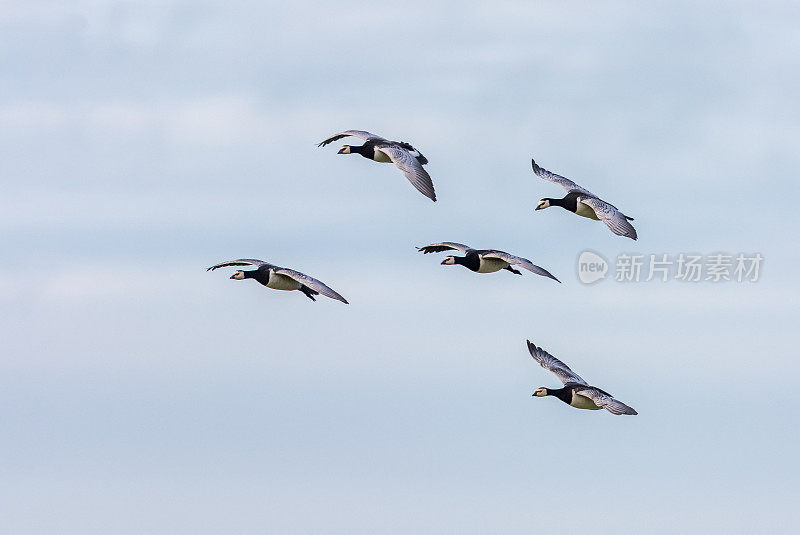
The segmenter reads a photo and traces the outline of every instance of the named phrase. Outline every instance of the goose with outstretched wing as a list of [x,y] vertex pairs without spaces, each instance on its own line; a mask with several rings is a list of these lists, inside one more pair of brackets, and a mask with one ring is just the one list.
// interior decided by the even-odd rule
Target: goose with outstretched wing
[[512,255],[502,251],[489,249],[485,250],[477,250],[456,242],[441,242],[418,248],[418,250],[424,254],[453,250],[461,252],[465,256],[456,256],[450,255],[444,258],[441,265],[461,265],[476,273],[493,273],[503,269],[519,275],[523,274],[511,266],[518,266],[534,273],[560,282],[557,278],[543,268],[534,264],[528,259]]
[[322,295],[348,304],[347,300],[338,293],[320,281],[295,270],[281,267],[256,259],[239,259],[219,263],[208,268],[207,271],[212,271],[222,267],[239,266],[255,266],[255,270],[236,270],[230,278],[236,280],[253,279],[265,286],[272,289],[289,291],[298,290],[312,300],[315,300],[315,295]]
[[567,195],[561,199],[543,198],[537,204],[536,211],[553,206],[559,206],[580,216],[601,221],[615,234],[637,240],[637,233],[630,221],[634,219],[624,214],[614,206],[604,201],[571,180],[542,168],[532,158],[531,162],[534,173],[541,178],[559,185],[567,191]]
[[423,167],[429,160],[409,143],[392,141],[365,131],[355,130],[348,130],[330,137],[317,145],[323,147],[332,142],[345,137],[353,136],[362,139],[365,143],[360,146],[343,145],[337,154],[359,154],[374,161],[384,163],[393,163],[398,168],[417,190],[430,199],[436,202],[436,195],[431,177]]
[[545,369],[553,373],[563,384],[563,388],[555,389],[540,387],[534,392],[533,396],[538,397],[553,396],[573,407],[581,409],[596,410],[604,409],[616,415],[634,415],[639,414],[634,409],[616,399],[610,394],[596,387],[588,385],[580,376],[575,373],[564,363],[540,347],[539,348],[528,339],[527,344],[531,356]]

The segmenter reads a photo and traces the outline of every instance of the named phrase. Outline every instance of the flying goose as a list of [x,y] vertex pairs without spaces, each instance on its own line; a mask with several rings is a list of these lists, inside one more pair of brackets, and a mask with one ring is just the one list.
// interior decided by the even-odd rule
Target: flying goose
[[398,168],[418,191],[435,202],[436,196],[431,178],[422,166],[429,162],[421,153],[408,143],[404,142],[391,141],[365,131],[353,130],[348,130],[335,135],[319,143],[317,147],[322,147],[332,142],[345,137],[354,136],[366,141],[363,145],[359,146],[344,145],[337,154],[359,154],[366,158],[383,163],[394,163]]
[[418,250],[424,254],[453,250],[460,251],[466,255],[462,257],[448,256],[442,261],[441,265],[450,265],[459,264],[477,273],[491,273],[504,269],[521,276],[521,272],[510,266],[517,265],[539,275],[547,277],[559,282],[561,282],[546,270],[533,264],[530,260],[512,255],[498,250],[476,250],[462,244],[453,242],[442,242],[418,248]]
[[567,190],[567,195],[561,199],[544,198],[539,201],[536,210],[544,209],[550,206],[559,206],[586,218],[603,221],[614,234],[631,238],[637,241],[637,233],[633,226],[628,222],[634,219],[625,215],[614,206],[604,201],[571,180],[542,168],[532,159],[532,167],[535,174],[539,177],[557,184]]
[[558,389],[538,388],[533,395],[534,397],[554,396],[575,408],[594,410],[605,409],[615,415],[634,415],[638,414],[634,409],[615,399],[608,393],[596,387],[590,386],[564,363],[528,340],[527,343],[530,354],[543,368],[555,374],[565,387]]
[[327,297],[349,304],[345,298],[320,281],[295,270],[279,267],[257,259],[239,259],[220,263],[208,268],[208,272],[222,267],[235,266],[256,266],[257,269],[245,271],[237,270],[230,278],[235,280],[254,279],[266,287],[278,290],[299,290],[314,302],[316,295],[321,294]]

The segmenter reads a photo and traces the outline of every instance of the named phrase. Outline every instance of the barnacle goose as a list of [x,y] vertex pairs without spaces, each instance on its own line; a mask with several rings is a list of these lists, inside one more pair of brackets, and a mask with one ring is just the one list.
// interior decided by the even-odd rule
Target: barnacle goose
[[442,265],[452,265],[459,264],[477,273],[491,273],[504,269],[521,276],[521,272],[511,267],[513,265],[519,266],[536,274],[550,278],[558,282],[561,282],[546,270],[533,264],[530,260],[512,255],[498,250],[476,250],[462,244],[454,242],[442,242],[418,248],[423,254],[453,250],[460,251],[466,255],[462,257],[454,256],[448,256],[442,261]]
[[560,389],[552,389],[541,387],[536,390],[533,396],[537,397],[554,396],[575,408],[593,410],[605,409],[615,415],[634,415],[638,414],[634,409],[617,400],[610,394],[596,387],[588,385],[581,377],[576,374],[564,363],[528,340],[527,343],[530,354],[543,368],[553,373],[565,385]]
[[295,270],[279,267],[257,259],[240,259],[222,262],[208,268],[208,272],[219,268],[231,266],[255,266],[256,269],[247,271],[237,270],[230,278],[235,280],[254,279],[266,287],[278,290],[298,290],[312,300],[316,300],[314,296],[319,294],[349,304],[345,298],[320,281]]
[[394,163],[415,188],[428,198],[435,202],[436,196],[433,184],[430,176],[422,166],[429,162],[421,153],[408,143],[404,142],[391,141],[365,131],[353,130],[348,130],[330,137],[317,145],[321,147],[344,137],[355,136],[365,141],[364,145],[358,146],[344,145],[337,154],[359,154],[366,158],[383,163]]
[[628,222],[634,219],[625,215],[614,206],[604,201],[571,180],[541,168],[532,158],[531,162],[534,173],[539,177],[557,184],[564,188],[567,192],[566,196],[560,199],[544,198],[539,201],[536,210],[540,210],[553,206],[559,206],[586,218],[603,221],[610,230],[615,234],[637,240],[637,233],[633,226]]

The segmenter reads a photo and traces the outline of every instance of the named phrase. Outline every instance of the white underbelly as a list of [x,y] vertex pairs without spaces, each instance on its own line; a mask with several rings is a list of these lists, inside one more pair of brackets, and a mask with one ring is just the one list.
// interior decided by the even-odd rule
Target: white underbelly
[[577,208],[575,213],[580,216],[581,216],[595,220],[599,220],[594,210],[589,206],[579,201],[577,203]]
[[509,263],[497,258],[485,258],[481,257],[479,266],[478,273],[489,273],[496,272],[509,266]]
[[570,405],[576,408],[583,409],[594,410],[598,410],[600,409],[591,399],[581,395],[573,393],[572,398]]
[[392,161],[387,154],[380,150],[376,148],[375,150],[374,148],[374,161],[378,162],[387,163],[392,163]]
[[284,275],[276,274],[272,274],[266,286],[273,289],[282,290],[296,290],[300,288],[301,284],[295,280],[290,277]]

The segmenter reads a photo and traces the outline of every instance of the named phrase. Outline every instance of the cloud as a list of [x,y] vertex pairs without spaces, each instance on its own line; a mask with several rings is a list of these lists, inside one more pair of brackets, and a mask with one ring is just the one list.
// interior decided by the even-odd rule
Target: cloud
[[153,103],[141,101],[121,101],[117,100],[74,103],[53,100],[37,101],[7,102],[0,106],[0,129],[18,136],[31,136],[40,135],[44,132],[54,133],[79,132],[98,137],[139,135],[156,136],[172,144],[199,146],[250,143],[260,143],[270,138],[270,129],[277,121],[252,99],[241,96],[219,96],[217,97],[191,98]]

